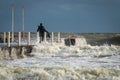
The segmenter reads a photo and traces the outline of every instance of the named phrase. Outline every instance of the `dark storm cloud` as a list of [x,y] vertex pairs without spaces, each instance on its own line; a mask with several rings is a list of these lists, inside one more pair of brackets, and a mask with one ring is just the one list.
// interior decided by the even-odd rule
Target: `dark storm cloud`
[[0,19],[0,24],[2,28],[0,31],[11,31],[11,4],[14,3],[15,7],[15,31],[21,31],[22,22],[21,13],[21,9],[23,5],[25,9],[25,31],[36,31],[37,24],[38,26],[40,22],[43,22],[49,31],[53,31],[58,32],[56,31],[67,32],[120,32],[120,9],[119,11],[120,5],[120,1],[118,0],[0,0],[0,17],[3,17],[1,18]]

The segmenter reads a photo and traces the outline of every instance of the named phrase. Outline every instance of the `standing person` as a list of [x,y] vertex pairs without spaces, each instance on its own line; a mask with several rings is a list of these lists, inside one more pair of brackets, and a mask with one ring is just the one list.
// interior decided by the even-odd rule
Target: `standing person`
[[41,22],[40,25],[38,27],[37,32],[39,32],[40,38],[40,42],[44,40],[44,34],[46,31],[46,37],[49,37],[50,39],[50,34],[45,28],[42,24]]

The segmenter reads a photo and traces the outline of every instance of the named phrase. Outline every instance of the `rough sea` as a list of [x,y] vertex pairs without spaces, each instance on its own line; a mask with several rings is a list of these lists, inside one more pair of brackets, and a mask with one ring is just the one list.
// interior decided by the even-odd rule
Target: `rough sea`
[[[45,42],[40,43],[36,41],[36,36],[32,36],[31,39],[31,44],[34,45],[32,52],[30,54],[35,56],[31,57],[27,57],[22,59],[8,60],[1,60],[0,63],[0,80],[120,80],[120,46],[116,45],[110,45],[106,44],[100,45],[95,45],[93,46],[87,43],[86,39],[82,36],[80,36],[77,38],[76,39],[76,45],[72,46],[66,46],[64,42],[64,37],[61,38],[61,43],[57,43],[55,38],[55,42],[51,43],[51,41],[50,40]],[[7,53],[7,51],[2,51],[0,47],[0,55],[2,56],[5,53]],[[26,44],[27,40],[27,38],[21,42],[24,46]],[[17,50],[13,48],[11,52],[16,53]],[[12,43],[12,45],[16,45],[17,43],[17,39],[16,42]],[[0,43],[0,46],[4,45],[1,43]]]

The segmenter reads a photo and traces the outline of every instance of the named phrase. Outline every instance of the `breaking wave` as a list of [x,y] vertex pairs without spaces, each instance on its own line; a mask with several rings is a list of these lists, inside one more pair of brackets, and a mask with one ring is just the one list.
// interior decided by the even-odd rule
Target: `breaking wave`
[[[113,45],[109,45],[105,44],[100,46],[92,46],[88,44],[87,43],[85,39],[86,38],[77,38],[76,41],[77,45],[73,46],[66,46],[64,43],[64,39],[61,40],[61,43],[55,43],[57,42],[52,43],[48,42],[37,43],[33,48],[31,55],[35,55],[31,58],[15,59],[16,60],[10,61],[0,61],[0,79],[3,80],[119,80],[120,78],[120,46]],[[5,57],[4,58],[9,56],[9,53],[7,49],[4,49],[0,48],[0,52],[1,58]],[[19,50],[13,47],[11,52],[13,57],[16,58],[16,53],[20,51]]]
[[103,68],[105,69],[101,68],[76,68],[64,67],[66,66],[62,67],[28,67],[30,68],[22,67],[10,67],[0,66],[0,79],[3,80],[119,80],[120,78],[120,69],[107,69]]
[[95,45],[97,46],[92,46],[88,44],[87,43],[85,39],[77,39],[77,45],[75,46],[67,46],[63,43],[65,42],[59,43],[53,43],[53,44],[45,42],[38,44],[35,46],[34,46],[31,54],[38,56],[45,56],[43,55],[47,56],[45,55],[50,56],[82,56],[87,55],[97,57],[102,57],[115,55],[119,55],[120,53],[119,54],[120,50],[120,46],[113,45],[109,45],[105,44],[100,46]]

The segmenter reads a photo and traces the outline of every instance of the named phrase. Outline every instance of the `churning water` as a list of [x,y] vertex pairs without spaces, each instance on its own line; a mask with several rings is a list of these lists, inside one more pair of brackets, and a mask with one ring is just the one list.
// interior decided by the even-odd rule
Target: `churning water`
[[[110,46],[106,44],[101,46],[92,46],[88,44],[87,43],[85,39],[86,38],[77,38],[76,41],[77,41],[77,45],[75,46],[65,46],[64,43],[64,38],[61,43],[54,43],[46,42],[38,43],[34,46],[31,54],[35,56],[34,57],[21,59],[16,59],[12,61],[0,61],[0,80],[120,80],[120,46],[112,45],[110,45]],[[0,48],[0,54],[4,54],[5,51],[2,51]],[[13,52],[17,51],[18,50],[13,50]]]

